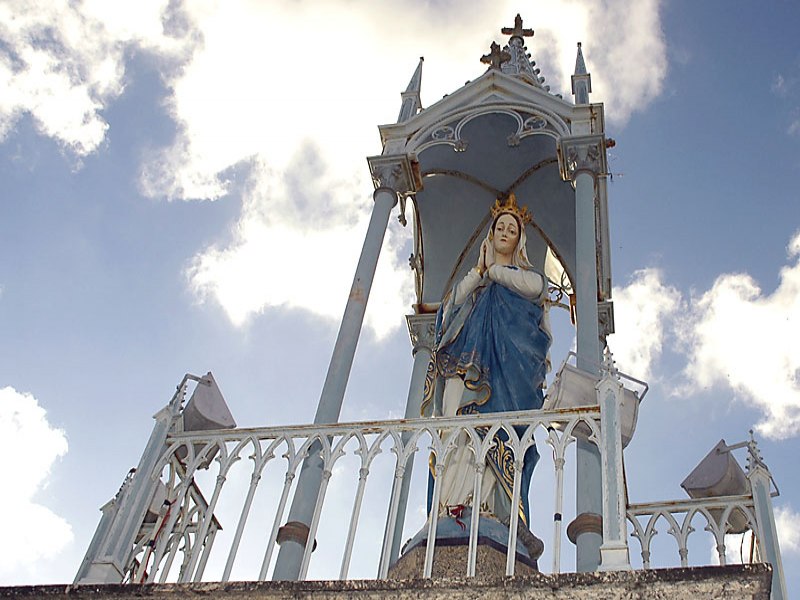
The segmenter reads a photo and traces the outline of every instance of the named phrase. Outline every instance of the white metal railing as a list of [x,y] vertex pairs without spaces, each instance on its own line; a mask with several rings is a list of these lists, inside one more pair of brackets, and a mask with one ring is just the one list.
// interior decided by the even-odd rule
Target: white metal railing
[[[155,470],[167,488],[167,503],[155,522],[144,526],[129,566],[132,581],[201,581],[221,524],[214,515],[231,468],[245,458],[250,460],[247,487],[239,493],[238,519],[227,525],[234,531],[227,548],[213,550],[224,552],[224,568],[212,578],[228,582],[238,557],[256,496],[263,492],[277,497],[266,543],[261,546],[260,568],[239,578],[265,580],[269,576],[277,542],[299,468],[313,447],[319,450],[323,463],[324,482],[310,526],[309,539],[316,539],[328,483],[339,462],[348,455],[357,457],[357,466],[350,474],[354,495],[338,573],[342,580],[349,576],[365,496],[376,457],[393,454],[392,475],[399,482],[408,459],[428,448],[434,457],[432,465],[440,482],[446,459],[461,431],[466,433],[475,454],[473,498],[479,498],[485,458],[496,432],[505,431],[515,456],[520,458],[537,437],[552,450],[555,486],[553,506],[557,514],[563,513],[564,471],[576,427],[593,440],[599,439],[599,408],[552,411],[537,411],[430,419],[381,421],[319,426],[300,426],[229,430],[191,434],[181,433],[168,436],[168,446]],[[651,544],[661,522],[676,543],[680,566],[689,566],[689,537],[697,528],[697,518],[712,537],[721,564],[726,564],[725,535],[733,528],[731,521],[744,519],[749,530],[758,531],[752,496],[731,496],[718,498],[628,505],[627,515],[632,537],[639,541],[643,568],[650,568]],[[398,485],[394,485],[395,493],[389,500],[389,521],[384,538],[359,547],[359,554],[382,555],[376,577],[385,579],[389,573],[389,553],[398,512]],[[427,523],[429,533],[422,576],[432,576],[438,511],[432,510]],[[471,576],[476,572],[478,510],[473,510],[465,574]],[[555,520],[552,533],[552,572],[560,572],[563,536],[561,520]],[[512,510],[505,574],[514,575],[518,517]],[[270,464],[281,462],[282,485],[276,485],[274,475],[268,490],[261,489],[264,472]],[[516,465],[512,503],[519,503],[521,464]],[[313,544],[309,543],[301,567],[301,577],[307,577]],[[435,482],[432,506],[438,506],[439,487]],[[214,456],[207,472],[198,469],[209,463],[209,456]],[[182,554],[179,566],[174,562],[178,553]],[[377,485],[388,485],[384,477]]]
[[[422,449],[431,450],[435,477],[433,506],[438,506],[439,484],[445,468],[445,456],[454,449],[459,434],[465,432],[474,456],[474,498],[480,498],[482,467],[496,433],[504,431],[515,457],[521,457],[535,441],[535,434],[552,450],[555,482],[555,509],[562,514],[567,447],[575,440],[573,433],[576,427],[598,440],[600,415],[597,407],[550,411],[532,411],[426,419],[383,421],[331,425],[280,427],[172,434],[168,437],[167,448],[154,471],[167,487],[167,500],[172,510],[159,516],[158,521],[141,536],[130,565],[141,580],[152,582],[173,579],[184,582],[201,580],[219,524],[214,515],[231,469],[243,458],[251,460],[247,489],[242,490],[238,520],[228,525],[234,532],[227,549],[220,581],[229,580],[246,532],[256,496],[264,492],[278,497],[259,571],[244,578],[264,580],[268,578],[279,533],[301,464],[311,451],[319,451],[323,465],[323,482],[307,539],[316,540],[328,482],[342,459],[348,455],[357,457],[357,467],[351,475],[355,490],[339,572],[340,579],[348,578],[364,499],[376,457],[391,453],[395,492],[389,500],[387,533],[376,547],[358,551],[382,554],[376,577],[387,578],[389,570],[389,553],[398,513],[399,483],[408,460]],[[472,526],[465,575],[475,575],[479,510],[472,513]],[[512,510],[506,568],[507,575],[514,575],[518,514]],[[267,467],[281,461],[282,485],[276,487],[274,473],[268,491],[261,484]],[[553,532],[553,571],[560,571],[561,520],[557,520]],[[423,576],[431,576],[435,547],[435,534],[429,535]],[[511,506],[519,504],[521,462],[517,460]],[[172,566],[178,540],[182,540],[184,558],[176,574]],[[301,577],[306,577],[314,544],[308,543],[301,567]],[[433,510],[427,524],[430,533],[437,531],[438,511]],[[200,469],[209,463],[209,456],[214,456],[207,473]],[[183,508],[191,500],[192,510]],[[198,483],[202,475],[205,485]]]
[[[651,565],[651,544],[660,524],[666,526],[666,532],[674,540],[681,567],[690,566],[689,553],[689,543],[690,535],[696,532],[698,527],[711,534],[720,565],[727,564],[726,543],[726,535],[743,533],[745,530],[753,532],[758,531],[753,499],[749,494],[740,496],[727,496],[705,499],[675,500],[677,501],[632,504],[628,506],[627,514],[628,522],[632,525],[631,537],[638,540],[643,568],[649,569]],[[752,539],[757,546],[758,539],[756,534]]]
[[[434,479],[432,506],[437,507],[448,456],[465,437],[472,456],[472,498],[480,498],[484,465],[498,432],[504,432],[515,462],[511,507],[520,504],[522,458],[532,445],[552,451],[551,471],[542,473],[549,461],[540,461],[530,493],[540,499],[531,512],[541,514],[542,479],[553,478],[552,573],[561,572],[565,493],[574,495],[575,489],[565,489],[565,470],[575,467],[575,454],[567,451],[578,437],[597,444],[603,461],[604,524],[601,568],[630,568],[628,538],[638,539],[643,569],[651,568],[652,543],[662,522],[676,544],[680,566],[689,566],[690,535],[704,522],[720,564],[726,564],[726,534],[750,532],[760,560],[774,564],[773,595],[782,599],[783,577],[771,500],[771,477],[753,440],[727,448],[748,447],[749,495],[628,505],[622,472],[621,385],[610,367],[596,386],[598,406],[442,418],[183,432],[180,417],[188,380],[201,380],[187,374],[169,405],[156,415],[156,426],[135,475],[130,473],[114,500],[103,508],[103,517],[76,579],[76,583],[103,582],[229,581],[233,575],[242,580],[268,580],[275,563],[275,550],[302,464],[310,455],[320,457],[322,476],[299,575],[307,579],[325,508],[344,490],[352,493],[352,504],[324,514],[343,525],[338,534],[327,537],[314,565],[333,561],[332,546],[341,548],[337,570],[339,579],[350,578],[354,557],[378,557],[376,578],[389,577],[398,519],[405,517],[400,484],[415,455],[429,449]],[[428,533],[422,575],[429,578],[433,571],[439,510],[432,510],[423,520]],[[473,510],[463,574],[475,576],[480,510]],[[515,574],[519,511],[510,511],[505,574]],[[375,526],[375,507],[388,517]],[[416,487],[418,497],[427,484],[419,481]],[[124,537],[131,523],[136,536]],[[418,514],[424,502],[410,504]],[[709,564],[710,560],[694,559],[691,564]],[[330,488],[335,490],[333,499],[326,497]]]

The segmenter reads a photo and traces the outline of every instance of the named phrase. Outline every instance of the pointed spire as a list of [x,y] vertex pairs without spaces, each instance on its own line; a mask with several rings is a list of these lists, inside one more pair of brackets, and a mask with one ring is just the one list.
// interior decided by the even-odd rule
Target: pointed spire
[[401,123],[406,121],[422,110],[422,106],[420,97],[422,68],[424,57],[420,57],[419,62],[405,92],[401,93],[402,102],[400,111],[397,122]]
[[577,53],[575,67],[575,71],[571,78],[572,82],[572,92],[575,97],[575,105],[589,104],[589,94],[591,91],[591,77],[587,70],[582,50],[582,45],[579,41],[577,44]]
[[588,74],[586,67],[585,62],[582,51],[582,43],[578,41],[577,46],[577,53],[575,69],[575,75],[579,75]]

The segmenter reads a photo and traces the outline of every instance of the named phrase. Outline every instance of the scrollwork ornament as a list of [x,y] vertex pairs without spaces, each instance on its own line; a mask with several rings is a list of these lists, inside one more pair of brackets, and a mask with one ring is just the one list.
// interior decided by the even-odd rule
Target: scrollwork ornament
[[435,314],[420,314],[418,315],[410,315],[406,316],[409,334],[412,345],[414,355],[421,349],[424,349],[432,353],[435,339]]
[[538,130],[543,129],[547,127],[547,120],[543,117],[539,115],[535,115],[526,119],[523,124],[523,130],[527,131]]
[[563,179],[572,180],[580,173],[588,173],[595,177],[599,176],[605,173],[604,137],[600,135],[593,135],[562,139],[561,143],[560,154],[562,173]]
[[416,162],[410,157],[404,154],[380,155],[367,158],[373,182],[376,190],[383,189],[390,190],[398,196],[406,196],[413,193],[422,187],[421,178]]
[[377,188],[390,188],[396,191],[403,175],[401,164],[385,164],[376,167],[372,174],[374,183]]
[[455,139],[455,130],[450,126],[442,126],[435,130],[431,134],[431,138],[435,140],[442,141],[446,141]]
[[598,322],[600,326],[600,335],[604,338],[614,333],[615,329],[613,303],[610,301],[603,301],[598,303]]

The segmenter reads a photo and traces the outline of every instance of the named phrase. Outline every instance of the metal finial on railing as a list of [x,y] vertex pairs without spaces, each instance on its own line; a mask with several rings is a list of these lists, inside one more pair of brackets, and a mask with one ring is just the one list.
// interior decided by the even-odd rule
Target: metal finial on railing
[[603,355],[603,364],[602,362],[603,371],[613,378],[618,379],[619,377],[619,372],[614,361],[612,352],[608,346],[606,346]]
[[746,443],[748,451],[747,464],[747,474],[751,473],[758,465],[763,468],[768,472],[770,472],[763,460],[761,453],[754,435],[753,429],[749,429],[750,438]]

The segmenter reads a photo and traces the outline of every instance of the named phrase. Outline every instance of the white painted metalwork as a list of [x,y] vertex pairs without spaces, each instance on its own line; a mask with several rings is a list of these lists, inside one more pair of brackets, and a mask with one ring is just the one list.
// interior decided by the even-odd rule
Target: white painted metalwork
[[712,452],[718,451],[727,453],[740,448],[747,448],[747,478],[751,488],[745,493],[735,495],[695,498],[688,500],[628,505],[627,518],[632,527],[631,536],[639,540],[643,567],[649,570],[651,563],[651,542],[656,533],[656,525],[662,520],[668,527],[667,531],[675,540],[681,566],[690,566],[688,538],[695,530],[694,520],[698,519],[706,523],[704,530],[712,534],[720,566],[727,564],[726,545],[726,535],[749,531],[751,545],[750,561],[756,560],[770,563],[774,571],[771,597],[782,600],[786,597],[785,579],[778,541],[772,501],[779,492],[769,471],[761,456],[751,431],[751,440],[728,446],[721,442]]
[[[712,534],[720,565],[726,565],[725,542],[725,534],[728,529],[732,513],[738,510],[744,515],[752,531],[757,529],[752,495],[742,495],[696,500],[697,499],[635,504],[629,504],[627,511],[627,519],[632,525],[631,536],[639,541],[643,569],[651,569],[651,545],[653,537],[658,533],[656,527],[661,520],[667,527],[666,532],[674,538],[681,567],[689,566],[689,536],[697,530],[693,522],[697,517],[705,522],[704,530]],[[700,564],[704,564],[704,556]]]
[[[135,578],[150,582],[176,579],[181,582],[200,581],[208,565],[212,544],[221,526],[213,514],[224,493],[229,473],[235,464],[249,455],[251,471],[224,565],[220,580],[227,581],[231,576],[264,471],[281,451],[285,462],[284,480],[277,506],[260,570],[249,578],[266,579],[270,572],[279,530],[294,488],[297,471],[308,456],[317,453],[321,461],[324,475],[310,527],[309,541],[315,538],[324,504],[327,483],[339,460],[347,454],[348,443],[357,446],[350,454],[359,457],[358,480],[348,526],[339,577],[347,578],[355,546],[362,505],[374,459],[387,449],[394,455],[394,485],[389,504],[387,534],[379,545],[382,556],[377,576],[384,579],[389,573],[388,549],[392,544],[398,510],[399,485],[405,464],[423,447],[429,446],[435,460],[437,479],[443,474],[447,454],[452,451],[461,432],[466,432],[475,456],[474,492],[480,497],[481,479],[486,455],[492,447],[494,434],[504,430],[508,436],[508,445],[518,457],[534,442],[534,433],[539,427],[547,432],[546,443],[563,470],[566,449],[574,439],[572,433],[576,426],[598,431],[599,413],[596,409],[584,408],[564,411],[532,411],[446,418],[386,421],[319,426],[315,425],[186,433],[175,432],[168,436],[166,448],[152,474],[166,484],[169,506],[147,530],[134,551],[131,563]],[[424,571],[426,577],[432,574],[438,511],[433,511],[427,525],[430,532]],[[518,514],[511,518],[506,572],[514,573]],[[209,455],[214,455],[210,470],[215,471],[211,487],[202,492],[197,479]],[[477,527],[473,525],[465,573],[474,574],[477,554]],[[313,544],[307,543],[300,574],[307,577]],[[517,463],[512,502],[519,503],[521,466]],[[434,487],[433,506],[438,506],[439,485]],[[180,554],[182,562],[176,576],[172,568]],[[563,477],[559,477],[557,495],[563,495]],[[477,525],[479,510],[472,513],[473,524]],[[521,428],[522,436],[514,429]]]
[[[601,456],[603,496],[603,542],[600,548],[601,559],[600,570],[630,570],[630,562],[627,542],[625,516],[627,502],[623,469],[622,412],[624,389],[609,350],[606,348],[603,370],[603,376],[596,386],[597,399],[601,410],[602,448]],[[638,404],[638,397],[633,400]]]
[[[560,573],[563,536],[560,514],[563,507],[565,467],[574,468],[574,455],[566,452],[578,437],[597,445],[601,456],[615,458],[604,462],[606,489],[630,524],[627,531],[608,522],[604,528],[604,546],[616,551],[615,559],[627,554],[627,533],[639,541],[642,568],[650,568],[652,541],[661,523],[676,544],[677,565],[706,564],[708,555],[689,557],[689,540],[700,522],[713,541],[720,564],[726,564],[725,537],[743,519],[755,536],[760,556],[778,565],[775,570],[782,578],[769,490],[770,474],[758,456],[747,469],[752,489],[750,494],[659,503],[624,505],[624,482],[620,473],[620,418],[603,418],[603,410],[612,413],[614,403],[601,406],[427,419],[390,420],[359,423],[186,432],[171,430],[147,478],[165,500],[159,511],[150,506],[124,566],[125,582],[201,581],[205,578],[229,581],[239,559],[250,560],[254,553],[253,539],[257,537],[260,569],[236,574],[237,578],[266,580],[272,573],[280,526],[286,521],[287,508],[295,490],[298,471],[309,457],[319,460],[324,477],[314,508],[301,568],[302,577],[308,577],[331,474],[352,479],[353,499],[341,538],[342,551],[338,577],[348,579],[354,556],[380,557],[377,578],[390,577],[389,549],[393,545],[400,508],[400,484],[406,466],[420,450],[430,450],[437,482],[442,480],[448,456],[465,437],[474,456],[473,498],[480,498],[487,453],[493,448],[495,434],[504,431],[515,458],[523,456],[538,432],[540,450],[546,445],[552,451],[555,486],[551,571]],[[358,535],[364,505],[379,456],[390,457],[392,473],[389,496],[385,535]],[[428,535],[422,576],[431,577],[434,567],[439,510],[432,510],[426,524]],[[464,573],[472,577],[477,571],[479,510],[472,510]],[[515,574],[519,516],[514,510],[510,520],[505,573]],[[607,374],[597,387],[600,398],[615,396],[615,379]],[[222,537],[217,513],[223,505],[231,522],[230,536]],[[516,460],[512,503],[519,504],[521,464]],[[247,527],[254,515],[269,522],[262,536]],[[266,497],[273,498],[275,514],[258,513]],[[434,483],[432,507],[439,507],[439,484]],[[237,479],[240,483],[231,500],[225,493]],[[119,494],[126,494],[132,478],[128,477]],[[754,442],[734,446],[756,451]],[[612,441],[617,449],[608,453]]]

